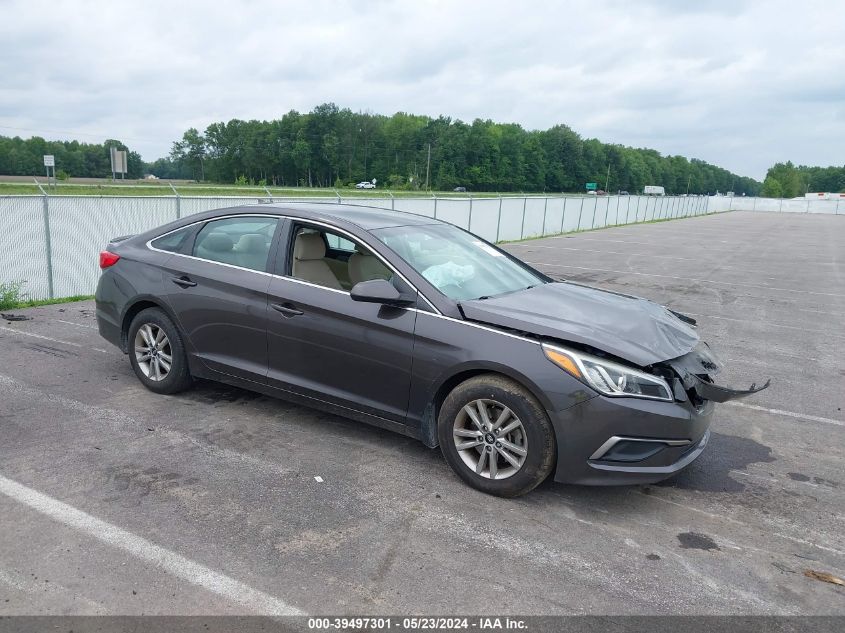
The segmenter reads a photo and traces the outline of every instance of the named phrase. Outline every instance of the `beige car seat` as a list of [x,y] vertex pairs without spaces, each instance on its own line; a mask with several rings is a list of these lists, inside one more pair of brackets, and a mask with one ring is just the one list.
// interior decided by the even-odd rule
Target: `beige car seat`
[[195,251],[195,255],[201,258],[235,265],[239,265],[233,252],[233,240],[226,234],[218,232],[211,232],[198,241]]
[[389,280],[391,276],[391,271],[374,255],[355,252],[350,257],[348,261],[349,278],[353,286],[362,281],[366,281],[376,279],[382,279]]
[[234,248],[235,253],[240,265],[247,268],[262,271],[266,269],[267,258],[269,247],[265,236],[258,233],[245,234],[240,237]]
[[292,274],[295,278],[334,289],[343,290],[340,283],[324,259],[326,251],[325,244],[321,235],[317,233],[301,233],[296,236],[295,242]]

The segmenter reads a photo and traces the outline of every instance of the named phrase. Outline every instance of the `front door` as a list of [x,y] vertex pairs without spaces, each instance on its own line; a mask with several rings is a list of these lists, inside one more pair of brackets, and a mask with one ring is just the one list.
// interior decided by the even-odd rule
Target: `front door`
[[269,378],[283,388],[356,411],[404,423],[408,403],[416,310],[353,301],[348,290],[355,283],[369,279],[394,277],[392,271],[366,247],[346,235],[316,226],[301,224],[293,227],[289,245],[281,244],[277,253],[287,261],[285,275],[273,277],[268,290],[268,320]]

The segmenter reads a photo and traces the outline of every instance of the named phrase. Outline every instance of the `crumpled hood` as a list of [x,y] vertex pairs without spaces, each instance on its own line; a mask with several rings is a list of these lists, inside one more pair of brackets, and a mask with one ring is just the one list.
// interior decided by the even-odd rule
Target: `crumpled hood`
[[698,343],[699,337],[695,331],[664,307],[647,300],[568,282],[554,282],[493,298],[462,301],[460,306],[466,319],[546,337],[588,345],[641,366],[677,358],[690,352]]

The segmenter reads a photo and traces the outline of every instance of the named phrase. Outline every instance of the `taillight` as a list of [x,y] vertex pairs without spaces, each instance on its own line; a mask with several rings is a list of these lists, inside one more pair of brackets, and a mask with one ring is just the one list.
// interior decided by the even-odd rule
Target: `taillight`
[[120,256],[116,254],[109,251],[101,251],[99,255],[99,265],[101,269],[105,269],[110,267],[114,265],[120,258]]

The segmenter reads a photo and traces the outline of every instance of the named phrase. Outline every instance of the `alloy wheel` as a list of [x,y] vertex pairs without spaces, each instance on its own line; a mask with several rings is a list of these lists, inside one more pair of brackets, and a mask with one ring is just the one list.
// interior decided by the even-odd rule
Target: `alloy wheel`
[[453,438],[458,454],[467,467],[484,478],[498,480],[505,479],[517,473],[525,462],[528,449],[527,435],[522,423],[513,411],[503,404],[491,399],[479,399],[466,404],[457,415],[453,428]]
[[137,331],[134,342],[135,358],[144,376],[150,380],[157,382],[164,380],[170,372],[172,365],[172,351],[170,341],[162,328],[152,323],[145,323]]

